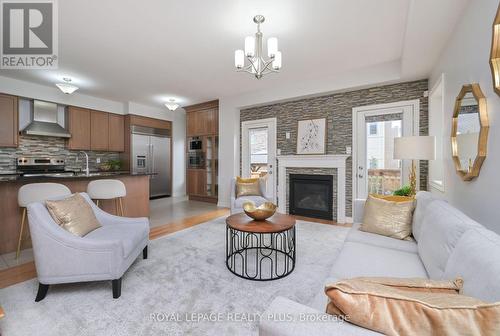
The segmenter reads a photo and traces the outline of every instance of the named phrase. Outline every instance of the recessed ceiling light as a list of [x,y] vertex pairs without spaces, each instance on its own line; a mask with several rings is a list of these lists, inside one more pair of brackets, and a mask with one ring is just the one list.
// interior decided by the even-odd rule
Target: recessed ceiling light
[[66,83],[59,83],[55,85],[64,93],[67,94],[71,94],[77,90],[78,90],[78,87],[70,84],[72,80],[70,79],[72,78],[64,77],[63,80]]
[[176,110],[179,106],[180,105],[175,102],[175,99],[171,98],[168,102],[164,104],[170,111],[172,111]]

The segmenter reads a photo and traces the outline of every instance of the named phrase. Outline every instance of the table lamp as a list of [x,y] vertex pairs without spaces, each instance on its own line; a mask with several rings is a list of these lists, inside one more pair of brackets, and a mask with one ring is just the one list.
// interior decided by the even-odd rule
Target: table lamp
[[412,162],[409,177],[411,192],[411,196],[416,195],[416,167],[415,160],[435,160],[435,136],[408,136],[406,137],[399,137],[394,139],[394,159],[405,160],[412,160]]

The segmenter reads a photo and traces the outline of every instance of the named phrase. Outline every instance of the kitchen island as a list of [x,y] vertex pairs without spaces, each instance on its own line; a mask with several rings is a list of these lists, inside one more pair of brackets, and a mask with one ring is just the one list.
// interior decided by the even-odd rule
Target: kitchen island
[[[21,220],[21,210],[18,205],[17,197],[19,188],[23,185],[31,183],[39,183],[48,182],[59,183],[65,185],[73,192],[85,192],[90,181],[100,179],[117,179],[123,182],[126,186],[127,194],[123,199],[124,215],[128,217],[149,217],[149,174],[135,174],[127,172],[95,172],[88,175],[82,174],[76,174],[73,176],[60,176],[42,177],[38,176],[28,177],[13,174],[11,175],[0,175],[0,254],[16,251]],[[111,200],[100,201],[100,206],[103,210],[112,214],[116,214],[115,207],[115,203]],[[23,244],[23,248],[27,248],[32,244],[27,239]]]

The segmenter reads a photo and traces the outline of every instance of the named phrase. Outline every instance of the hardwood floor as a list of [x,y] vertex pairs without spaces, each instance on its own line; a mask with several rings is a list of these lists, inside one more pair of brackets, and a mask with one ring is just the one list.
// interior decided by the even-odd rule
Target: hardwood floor
[[[209,212],[203,214],[182,219],[160,226],[155,227],[150,230],[150,239],[154,239],[206,222],[222,216],[225,216],[229,214],[229,209],[224,208]],[[0,271],[0,288],[4,288],[20,282],[22,282],[36,277],[36,271],[34,262],[30,262],[13,267]]]
[[161,226],[153,227],[150,231],[149,239],[155,239],[165,235],[173,233],[214,219],[220,217],[229,215],[229,209],[223,208],[225,209],[220,209],[203,214],[190,217],[175,221]]
[[33,261],[27,263],[5,269],[5,270],[0,271],[0,288],[4,288],[14,284],[28,280],[36,277],[36,271],[35,266]]
[[[203,214],[190,217],[175,221],[164,225],[151,228],[149,236],[151,240],[194,226],[220,217],[229,215],[229,209],[224,208],[208,212]],[[34,261],[0,271],[0,288],[4,288],[14,284],[28,280],[36,277],[36,271]],[[336,225],[348,227],[352,226],[352,224],[339,224],[334,221],[325,220],[295,216],[297,220],[301,220],[313,222],[330,225]]]

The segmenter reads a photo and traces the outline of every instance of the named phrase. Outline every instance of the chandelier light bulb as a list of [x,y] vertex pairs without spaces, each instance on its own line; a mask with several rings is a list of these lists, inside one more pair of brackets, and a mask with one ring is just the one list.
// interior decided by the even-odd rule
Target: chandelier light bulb
[[252,36],[247,36],[245,39],[245,55],[248,57],[253,57],[255,54],[255,38]]
[[244,65],[244,57],[245,59],[244,51],[240,49],[235,51],[235,67],[238,69],[242,69]]
[[278,41],[276,37],[270,37],[267,42],[267,45],[268,57],[273,58],[274,58],[276,54],[278,51]]
[[280,51],[277,51],[275,55],[274,59],[272,63],[272,66],[274,70],[278,70],[281,69],[282,65],[282,56]]

